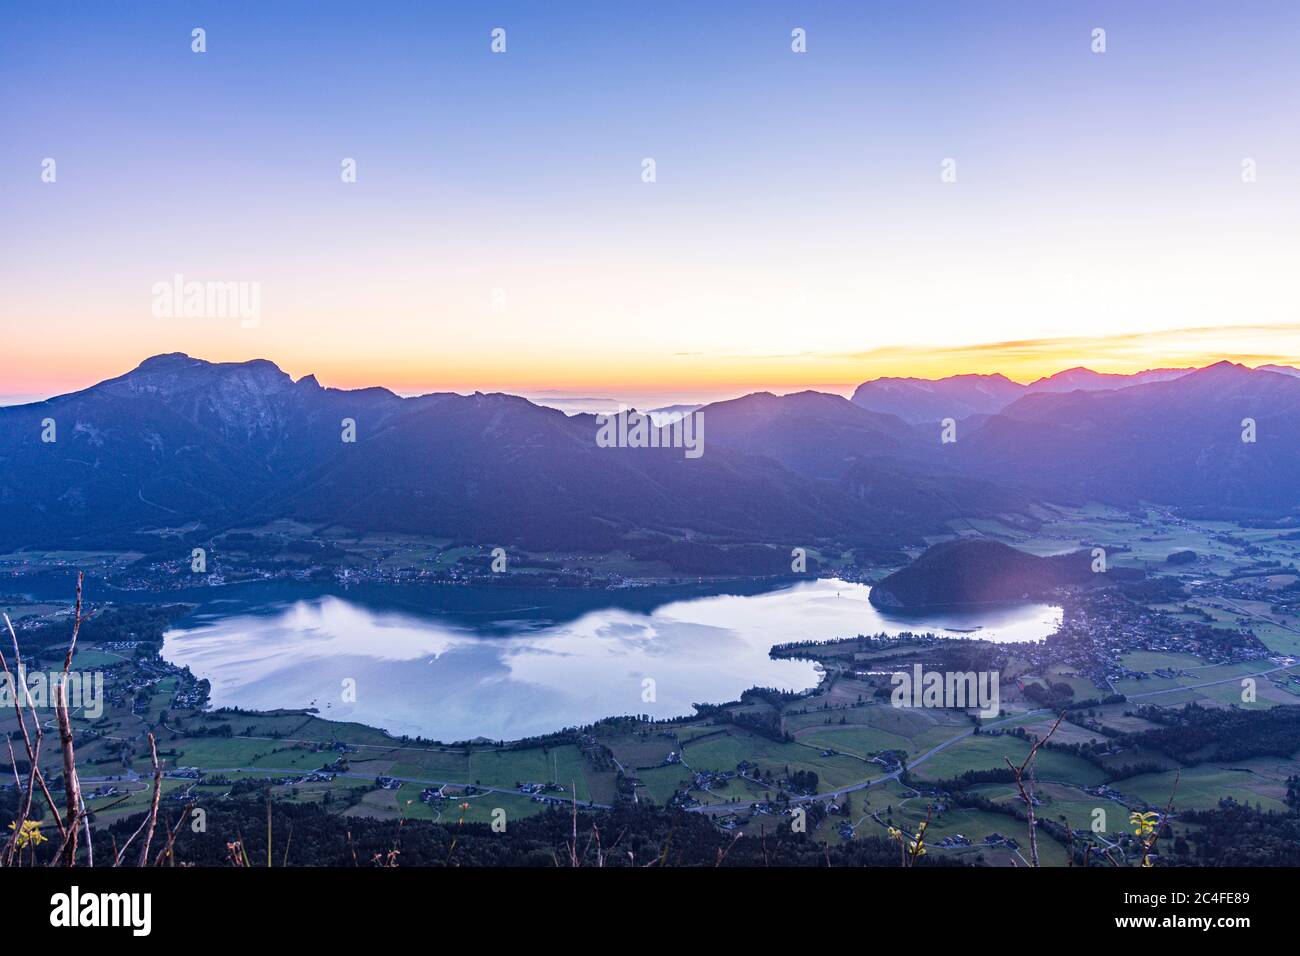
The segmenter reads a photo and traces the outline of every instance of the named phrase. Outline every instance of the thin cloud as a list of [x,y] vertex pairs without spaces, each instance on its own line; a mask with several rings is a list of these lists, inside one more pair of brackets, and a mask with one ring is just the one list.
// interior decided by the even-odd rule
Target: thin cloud
[[[1022,363],[1036,358],[1041,363],[1061,363],[1060,368],[1101,360],[1147,363],[1147,367],[1178,366],[1225,359],[1245,363],[1292,363],[1300,359],[1300,322],[1238,325],[1204,326],[1097,336],[1061,336],[942,346],[886,346],[864,351],[824,354],[826,358],[887,365],[911,358],[923,357],[930,362],[946,360],[994,371],[1007,359]],[[1252,340],[1253,350],[1224,350],[1224,340]],[[1277,349],[1269,351],[1259,346],[1277,341]]]

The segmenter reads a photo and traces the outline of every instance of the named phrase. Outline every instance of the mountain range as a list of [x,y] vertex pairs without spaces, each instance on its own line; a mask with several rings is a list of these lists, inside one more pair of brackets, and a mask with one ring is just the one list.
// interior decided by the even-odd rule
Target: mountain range
[[[937,422],[947,418],[961,419],[974,414],[997,413],[1028,394],[1110,390],[1153,382],[1174,380],[1195,370],[1190,368],[1149,370],[1129,375],[1096,372],[1082,367],[1075,367],[1039,379],[1027,385],[1015,382],[1000,374],[962,374],[934,380],[908,377],[883,377],[866,382],[857,387],[852,397],[854,403],[868,410],[896,415],[911,423]],[[1300,375],[1300,371],[1292,369],[1290,373]],[[1271,366],[1279,371],[1287,367]]]
[[[1300,495],[1300,378],[1293,368],[1251,369],[1225,362],[1202,369],[1154,371],[1124,378],[1074,369],[1024,387],[998,375],[941,379],[878,379],[860,386],[852,399],[811,391],[782,396],[761,392],[702,407],[705,454],[689,460],[679,448],[599,448],[596,416],[566,414],[511,395],[438,393],[405,398],[385,389],[324,389],[312,375],[296,381],[268,360],[217,364],[177,353],[150,358],[125,375],[43,402],[0,408],[0,548],[122,548],[151,551],[165,535],[204,536],[282,518],[361,531],[395,531],[543,550],[613,548],[697,542],[813,547],[825,543],[889,553],[946,529],[952,518],[990,516],[1032,525],[1040,502],[1157,502],[1184,508],[1295,519]],[[956,442],[941,442],[942,418],[957,418]],[[1244,419],[1254,419],[1255,442],[1242,442]],[[344,441],[345,419],[354,423],[355,441]]]

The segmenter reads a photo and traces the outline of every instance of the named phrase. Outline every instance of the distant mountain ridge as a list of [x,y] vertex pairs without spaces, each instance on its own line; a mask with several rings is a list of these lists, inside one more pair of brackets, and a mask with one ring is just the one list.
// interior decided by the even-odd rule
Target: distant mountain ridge
[[1015,382],[1000,374],[985,375],[965,374],[933,379],[888,377],[871,380],[858,386],[850,400],[868,410],[895,415],[912,424],[935,422],[948,418],[960,420],[974,414],[994,414],[1029,393],[1106,390],[1175,379],[1195,369],[1154,369],[1128,375],[1096,372],[1083,367],[1074,367],[1039,379],[1027,385]]
[[[641,548],[697,536],[720,543],[776,543],[786,550],[832,539],[873,548],[894,549],[918,529],[940,530],[954,506],[936,509],[924,500],[882,506],[861,495],[861,485],[825,470],[787,467],[804,455],[796,422],[811,417],[801,404],[834,408],[820,417],[829,423],[847,412],[873,436],[853,447],[848,430],[835,439],[865,458],[906,438],[906,425],[864,411],[837,397],[808,393],[804,400],[752,397],[709,412],[704,456],[689,461],[678,448],[599,448],[594,415],[567,415],[511,395],[436,393],[404,399],[383,388],[325,389],[310,375],[296,382],[268,360],[215,364],[178,353],[149,358],[129,373],[45,402],[0,408],[0,547],[156,549],[163,534],[202,535],[282,518],[363,531],[393,531],[528,547],[535,550]],[[982,512],[977,492],[966,502],[958,490],[956,509]],[[45,420],[55,421],[56,441],[42,441]],[[342,441],[344,419],[354,423],[356,442]],[[1000,508],[1028,501],[1002,494]]]
[[[148,359],[127,374],[43,402],[0,408],[0,548],[152,550],[180,535],[187,540],[278,519],[363,531],[394,531],[547,550],[632,549],[679,554],[693,541],[716,546],[828,547],[886,553],[950,531],[953,519],[987,517],[1029,528],[1042,519],[1038,504],[1101,501],[1127,507],[1149,501],[1207,515],[1300,521],[1300,377],[1283,369],[1251,369],[1225,362],[1188,372],[1157,369],[1139,383],[1110,388],[1114,380],[1073,370],[1026,387],[999,376],[960,376],[922,392],[924,402],[945,401],[944,387],[966,396],[967,408],[1014,401],[961,418],[954,443],[941,441],[941,427],[904,401],[896,415],[822,392],[758,393],[701,407],[705,454],[687,461],[679,448],[598,448],[595,416],[565,414],[512,395],[439,393],[403,398],[384,388],[325,389],[310,375],[296,381],[268,360],[215,364],[174,352]],[[341,441],[344,419],[355,423],[356,442]],[[42,441],[46,419],[56,422],[57,441]],[[916,380],[901,379],[896,395],[907,396]]]
[[960,419],[972,414],[997,412],[1023,394],[1026,387],[1012,381],[1001,374],[983,375],[967,374],[932,380],[917,378],[880,378],[859,385],[850,399],[854,404],[871,411],[894,415],[912,424],[939,421],[950,417]]
[[954,467],[971,476],[1013,475],[1034,493],[1127,504],[1142,500],[1230,515],[1294,513],[1300,505],[1300,377],[1221,362],[1176,378],[1117,389],[1032,394],[1025,396],[979,425],[951,447]]

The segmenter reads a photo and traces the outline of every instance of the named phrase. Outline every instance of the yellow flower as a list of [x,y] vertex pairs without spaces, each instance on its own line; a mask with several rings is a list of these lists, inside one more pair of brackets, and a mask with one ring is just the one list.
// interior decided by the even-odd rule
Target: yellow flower
[[1135,826],[1134,834],[1140,836],[1146,836],[1155,832],[1159,816],[1158,812],[1151,812],[1143,813],[1133,812],[1130,816],[1130,823]]
[[[48,841],[40,831],[41,822],[30,820],[25,820],[17,834],[16,847],[20,849],[26,848],[28,845],[37,846]],[[16,829],[15,823],[10,823],[9,827],[11,831]]]

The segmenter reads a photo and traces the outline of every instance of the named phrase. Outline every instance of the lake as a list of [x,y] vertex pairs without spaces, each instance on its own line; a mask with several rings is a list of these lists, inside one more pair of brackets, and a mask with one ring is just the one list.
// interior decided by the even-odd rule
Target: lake
[[[163,656],[211,681],[213,705],[260,709],[316,707],[324,718],[360,721],[396,733],[450,741],[484,738],[508,740],[537,735],[615,715],[642,714],[664,717],[691,714],[693,702],[724,703],[754,685],[800,690],[816,685],[820,673],[810,661],[774,660],[767,655],[773,644],[909,630],[1001,641],[1038,640],[1052,632],[1062,619],[1059,607],[1032,605],[899,617],[883,613],[868,603],[869,586],[825,579],[775,587],[759,585],[583,591],[506,588],[355,586],[351,588],[275,583],[194,589],[175,597],[201,605],[165,635]],[[345,699],[345,687],[355,687],[354,699]]]

